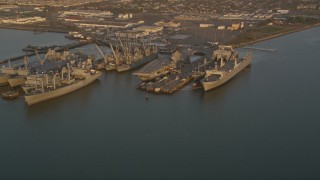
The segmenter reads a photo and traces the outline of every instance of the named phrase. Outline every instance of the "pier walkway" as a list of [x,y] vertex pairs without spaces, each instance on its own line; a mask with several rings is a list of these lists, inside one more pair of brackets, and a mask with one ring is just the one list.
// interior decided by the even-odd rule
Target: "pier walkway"
[[274,52],[277,50],[275,49],[270,49],[255,47],[250,46],[248,47],[240,47],[244,49],[256,50],[261,51]]

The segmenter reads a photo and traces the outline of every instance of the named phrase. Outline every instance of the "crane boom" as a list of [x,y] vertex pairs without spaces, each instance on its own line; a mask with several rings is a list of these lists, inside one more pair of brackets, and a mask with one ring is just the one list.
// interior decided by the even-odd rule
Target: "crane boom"
[[110,42],[110,47],[112,51],[114,57],[117,63],[118,61],[119,63],[118,57],[115,52],[111,43]]
[[35,51],[36,55],[39,60],[40,63],[41,59],[39,55],[37,50],[35,48]]
[[100,53],[103,57],[105,60],[106,58],[106,57],[102,51],[96,43],[95,45]]
[[42,66],[44,63],[48,55],[48,54],[47,52],[44,58],[45,59],[41,59],[39,55],[37,50],[35,49],[36,56],[38,57],[40,65]]

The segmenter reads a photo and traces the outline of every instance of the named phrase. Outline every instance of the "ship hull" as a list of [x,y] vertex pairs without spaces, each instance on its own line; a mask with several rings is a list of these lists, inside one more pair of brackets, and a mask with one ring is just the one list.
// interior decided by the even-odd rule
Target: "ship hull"
[[196,73],[198,74],[195,73],[191,75],[193,76],[191,77],[195,80],[193,81],[199,81],[205,77],[205,73]]
[[124,67],[122,66],[117,68],[117,72],[124,72],[129,70],[133,68],[132,66],[128,66]]
[[28,76],[30,74],[30,70],[28,69],[20,69],[22,70],[18,70],[17,74],[23,76]]
[[143,58],[143,59],[133,63],[127,66],[121,66],[117,67],[117,71],[120,72],[128,71],[129,70],[134,69],[143,65],[144,65],[149,62],[157,58],[159,56],[157,55],[159,54],[156,53],[152,54]]
[[14,87],[24,84],[26,80],[26,77],[24,76],[15,76],[17,77],[9,78],[8,81],[10,86],[13,87]]
[[102,63],[97,63],[95,66],[97,67],[94,69],[100,70],[105,69],[106,65],[104,62],[100,62]]
[[116,66],[106,66],[106,68],[105,68],[107,71],[116,70]]
[[250,57],[240,63],[239,66],[236,67],[229,72],[220,79],[215,81],[207,82],[206,82],[202,80],[201,82],[205,91],[208,91],[218,87],[223,84],[230,80],[232,78],[240,72],[245,68],[251,64],[252,58]]
[[163,77],[164,75],[169,73],[169,71],[163,71],[161,72],[152,73],[141,75],[143,74],[133,74],[136,75],[140,80],[145,81],[150,81],[155,79],[159,77]]
[[87,78],[83,80],[79,80],[75,82],[70,85],[54,90],[38,94],[32,95],[27,95],[25,96],[25,100],[28,106],[34,105],[34,104],[38,103],[51,99],[59,97],[77,90],[93,82],[98,79],[101,75],[102,73],[100,72]]
[[1,71],[2,73],[12,75],[17,75],[18,73],[18,69],[8,68],[2,68]]
[[3,85],[7,84],[8,82],[8,80],[9,76],[5,74],[1,74],[0,77],[0,86]]
[[154,79],[158,76],[156,75],[151,75],[147,76],[138,76],[139,79],[143,81],[149,81]]
[[117,65],[113,63],[106,63],[105,68],[107,71],[116,70],[117,69]]

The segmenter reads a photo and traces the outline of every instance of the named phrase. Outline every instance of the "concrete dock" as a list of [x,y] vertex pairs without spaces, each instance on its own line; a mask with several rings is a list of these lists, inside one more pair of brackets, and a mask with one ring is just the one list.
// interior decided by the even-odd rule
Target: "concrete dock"
[[192,74],[194,70],[204,63],[205,59],[208,59],[209,55],[205,53],[205,55],[196,60],[192,62],[185,61],[181,61],[176,67],[176,68],[171,70],[167,75],[161,78],[154,81],[148,82],[141,82],[137,87],[141,89],[150,92],[159,93],[170,94],[175,92],[182,88],[187,84],[193,79]]
[[[92,42],[90,41],[84,41],[86,42],[81,42],[73,43],[62,46],[55,51],[59,52],[64,51],[66,49],[72,49],[86,45]],[[0,64],[4,64],[9,62],[10,61],[14,61],[23,59],[26,55],[28,57],[33,56],[37,54],[34,52],[30,52],[32,53],[29,53],[22,55],[17,56],[8,58],[6,59],[0,60]],[[41,54],[41,52],[38,53]]]

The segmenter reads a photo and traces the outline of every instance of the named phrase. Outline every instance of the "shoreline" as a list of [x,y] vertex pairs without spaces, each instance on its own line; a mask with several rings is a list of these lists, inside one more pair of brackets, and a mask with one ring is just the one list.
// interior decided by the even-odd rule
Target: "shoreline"
[[[225,43],[235,47],[233,48],[238,48],[246,46],[252,44],[260,42],[269,40],[283,36],[297,32],[303,31],[309,29],[320,26],[320,23],[315,23],[317,24],[310,25],[295,29],[284,32],[279,33],[265,37],[251,41],[238,44],[233,44]],[[68,33],[68,31],[66,30],[56,29],[49,27],[42,27],[36,26],[32,27],[17,25],[6,25],[0,24],[0,29],[5,29],[20,30],[33,31],[36,33],[52,32],[53,33]]]
[[20,30],[24,30],[38,32],[40,33],[45,32],[62,33],[68,33],[68,31],[59,29],[55,29],[48,27],[36,27],[38,26],[32,27],[24,26],[6,25],[0,24],[0,29],[5,29]]
[[285,32],[283,32],[269,36],[263,38],[257,39],[253,41],[245,42],[247,43],[242,43],[237,45],[233,45],[234,48],[238,48],[246,46],[252,44],[265,41],[273,39],[290,34],[297,32],[303,31],[309,29],[320,26],[320,23],[316,23],[316,24],[306,26],[301,28],[295,29]]

